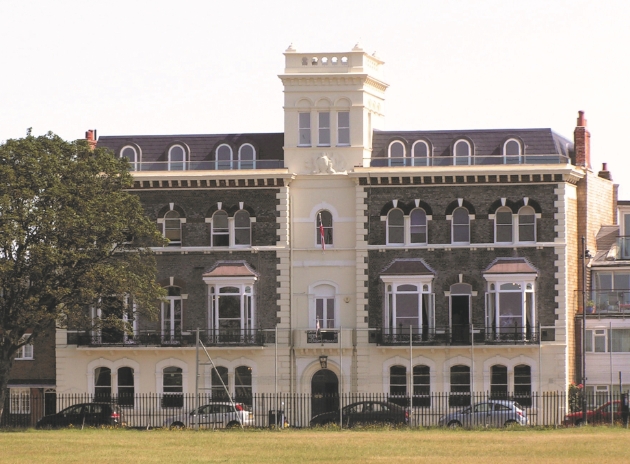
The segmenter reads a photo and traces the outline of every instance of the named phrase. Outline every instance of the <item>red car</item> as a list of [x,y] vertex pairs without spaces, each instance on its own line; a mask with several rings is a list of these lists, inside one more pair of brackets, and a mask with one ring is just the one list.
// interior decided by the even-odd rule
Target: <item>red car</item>
[[[622,420],[621,407],[621,401],[617,400],[618,401],[608,402],[594,410],[587,410],[587,422],[590,424],[611,424],[611,414],[614,414],[614,421],[618,422]],[[579,426],[583,424],[583,411],[579,411],[566,415],[563,424],[566,426]]]

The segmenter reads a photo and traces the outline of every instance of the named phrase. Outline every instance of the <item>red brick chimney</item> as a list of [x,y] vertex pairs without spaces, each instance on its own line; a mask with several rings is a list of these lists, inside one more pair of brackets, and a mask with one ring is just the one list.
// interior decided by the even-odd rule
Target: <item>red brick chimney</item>
[[92,150],[95,149],[97,143],[96,136],[96,130],[87,130],[85,134],[86,139]]
[[574,144],[576,164],[578,166],[582,166],[591,169],[590,148],[590,132],[586,129],[587,121],[584,115],[584,111],[579,111],[578,113],[577,126],[574,132]]

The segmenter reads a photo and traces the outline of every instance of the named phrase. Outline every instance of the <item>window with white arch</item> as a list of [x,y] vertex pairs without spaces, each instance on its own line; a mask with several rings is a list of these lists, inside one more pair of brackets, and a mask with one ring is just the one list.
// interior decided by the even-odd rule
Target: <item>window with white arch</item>
[[504,143],[503,148],[504,164],[521,164],[522,148],[520,142],[515,139],[509,139]]
[[388,154],[389,162],[390,166],[404,166],[405,162],[406,150],[404,144],[400,141],[394,141],[390,143],[388,150]]
[[427,142],[423,140],[419,140],[413,143],[412,150],[413,166],[426,166],[430,165],[429,160],[430,155],[429,146]]
[[405,243],[405,239],[404,214],[401,209],[396,208],[389,211],[387,217],[387,244],[401,245]]
[[239,163],[239,169],[254,169],[255,165],[256,155],[256,151],[253,145],[246,143],[239,147],[238,157]]
[[457,207],[452,214],[452,244],[466,244],[470,243],[470,218],[469,211],[463,207]]
[[132,171],[136,171],[139,170],[139,160],[138,153],[135,147],[128,145],[123,147],[120,153],[120,158],[125,158],[129,161]]
[[232,169],[233,165],[233,153],[232,148],[226,144],[222,144],[217,147],[215,156],[216,162],[216,170],[228,170]]
[[173,145],[168,152],[168,171],[186,170],[186,151],[184,147],[180,145]]
[[517,217],[518,223],[518,241],[521,243],[532,243],[536,242],[536,214],[534,209],[530,206],[524,206],[519,209]]
[[184,400],[183,393],[183,371],[181,368],[174,366],[170,366],[163,369],[162,374],[162,389],[163,393],[162,400],[162,408],[182,408]]
[[320,284],[313,288],[314,311],[313,312],[314,320],[312,323],[314,328],[319,329],[335,328],[337,324],[336,297],[336,291],[335,287],[329,284]]
[[506,206],[498,208],[495,214],[495,243],[513,243],[513,217],[512,210]]
[[458,140],[455,144],[453,148],[454,162],[455,165],[471,165],[471,153],[472,152],[470,144],[467,140]]
[[407,215],[399,208],[394,208],[389,211],[387,216],[386,233],[386,244],[391,245],[422,245],[427,244],[427,224],[428,218],[426,212],[423,208],[415,208]]

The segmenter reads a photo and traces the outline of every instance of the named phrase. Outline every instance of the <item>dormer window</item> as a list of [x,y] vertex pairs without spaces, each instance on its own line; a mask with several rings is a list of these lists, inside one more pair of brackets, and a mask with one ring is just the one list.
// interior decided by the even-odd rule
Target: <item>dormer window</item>
[[180,145],[174,145],[169,149],[168,156],[168,171],[185,170],[186,150]]
[[400,141],[394,141],[389,145],[388,156],[390,159],[390,166],[405,166],[405,158],[406,152],[404,144]]
[[137,150],[132,146],[124,146],[120,153],[120,158],[126,158],[129,162],[131,166],[131,170],[135,171],[139,170],[138,162],[139,162]]
[[504,164],[520,164],[522,152],[521,145],[517,140],[513,139],[508,139],[504,144],[503,148]]
[[233,155],[232,148],[226,144],[221,144],[216,150],[216,170],[228,170],[232,169],[232,165]]
[[419,140],[421,141],[416,141],[413,145],[412,149],[413,165],[416,166],[428,166],[429,151],[429,147],[426,141]]
[[244,143],[239,149],[238,157],[239,159],[239,169],[253,169],[255,164],[256,154],[255,148],[249,143]]
[[465,140],[460,140],[455,143],[453,150],[454,156],[454,165],[471,165],[471,147],[469,142]]

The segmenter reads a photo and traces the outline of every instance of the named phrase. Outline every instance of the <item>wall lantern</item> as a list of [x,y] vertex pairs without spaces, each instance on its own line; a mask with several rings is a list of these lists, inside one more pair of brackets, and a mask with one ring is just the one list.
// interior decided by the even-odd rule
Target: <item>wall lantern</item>
[[320,355],[319,358],[320,366],[322,369],[326,369],[327,367],[327,360],[328,356],[324,355]]

